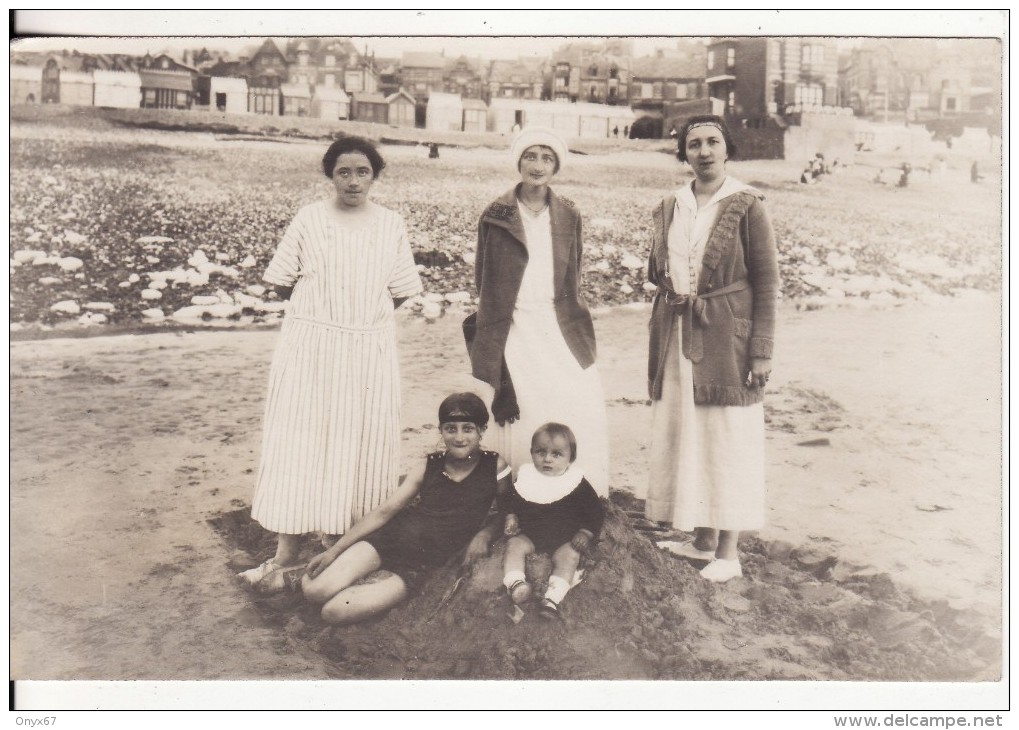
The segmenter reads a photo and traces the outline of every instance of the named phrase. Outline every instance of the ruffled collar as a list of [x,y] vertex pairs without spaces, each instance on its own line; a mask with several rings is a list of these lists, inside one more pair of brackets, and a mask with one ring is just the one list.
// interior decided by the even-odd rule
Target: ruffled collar
[[[751,190],[750,186],[731,176],[727,176],[722,185],[702,208],[707,208],[718,203],[728,197],[745,190]],[[677,206],[681,204],[693,211],[697,211],[698,207],[693,188],[693,180],[688,184],[683,186],[676,191]]]
[[575,462],[560,476],[549,476],[542,474],[531,464],[525,464],[520,467],[515,484],[516,491],[526,501],[539,504],[551,504],[569,495],[581,482],[585,478],[581,469]]

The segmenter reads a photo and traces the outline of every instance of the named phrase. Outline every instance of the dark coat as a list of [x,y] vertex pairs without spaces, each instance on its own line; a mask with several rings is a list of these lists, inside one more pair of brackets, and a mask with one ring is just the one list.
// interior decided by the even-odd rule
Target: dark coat
[[759,192],[744,190],[728,197],[719,204],[719,213],[705,247],[697,294],[684,305],[669,304],[665,291],[673,288],[668,272],[668,233],[676,206],[675,195],[667,196],[653,212],[653,238],[648,270],[648,279],[659,288],[654,300],[650,324],[648,379],[650,398],[661,399],[665,359],[675,316],[682,314],[683,354],[693,362],[695,404],[742,406],[763,401],[763,390],[756,385],[748,388],[745,383],[752,357],[770,358],[773,352],[776,307],[779,282],[775,236]]
[[[479,297],[476,331],[470,352],[473,375],[499,391],[501,383],[503,353],[520,287],[528,260],[525,237],[514,187],[489,205],[482,215],[479,224],[475,266],[475,283]],[[580,292],[582,249],[582,229],[581,216],[570,200],[558,196],[550,190],[549,197],[554,277],[554,304],[558,322],[565,341],[581,367],[585,369],[595,362],[596,350],[593,323],[588,307]]]

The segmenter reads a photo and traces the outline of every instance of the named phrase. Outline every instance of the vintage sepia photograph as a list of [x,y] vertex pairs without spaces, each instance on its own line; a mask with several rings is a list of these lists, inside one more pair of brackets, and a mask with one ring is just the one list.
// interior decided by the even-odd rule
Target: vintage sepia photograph
[[[388,11],[264,13],[258,24],[224,11],[13,11],[10,48],[9,489],[11,707],[76,707],[78,688],[192,681],[235,688],[328,687],[362,707],[411,689],[425,705],[464,682],[462,699],[573,686],[590,708],[771,709],[890,708],[913,696],[931,710],[1007,708],[1008,504],[1002,356],[1007,324],[1007,12],[786,12],[702,15],[691,11]],[[178,699],[95,700],[90,706],[150,709]]]

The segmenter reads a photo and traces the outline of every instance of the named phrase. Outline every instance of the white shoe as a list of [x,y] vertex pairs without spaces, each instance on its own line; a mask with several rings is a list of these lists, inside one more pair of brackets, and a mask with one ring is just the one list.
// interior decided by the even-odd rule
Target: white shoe
[[724,582],[743,575],[741,565],[738,559],[729,560],[719,559],[715,559],[700,571],[700,575],[706,579],[713,582]]
[[270,558],[257,567],[238,573],[237,577],[246,583],[253,586],[259,583],[265,577],[274,571],[283,567],[275,562],[274,558]]
[[715,559],[715,551],[701,550],[695,547],[692,542],[684,541],[659,541],[655,544],[660,548],[664,549],[678,556],[684,557],[697,560],[705,560],[710,561]]

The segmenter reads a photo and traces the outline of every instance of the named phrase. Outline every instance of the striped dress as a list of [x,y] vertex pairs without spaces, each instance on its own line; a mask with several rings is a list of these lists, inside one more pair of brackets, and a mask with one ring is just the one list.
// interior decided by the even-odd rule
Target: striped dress
[[372,215],[352,226],[342,221],[328,200],[302,207],[288,228],[263,277],[268,283],[294,287],[272,362],[265,414],[261,457],[251,515],[268,530],[288,535],[317,531],[338,535],[386,499],[398,483],[400,395],[393,298],[410,297],[422,291],[402,216],[368,202]]

